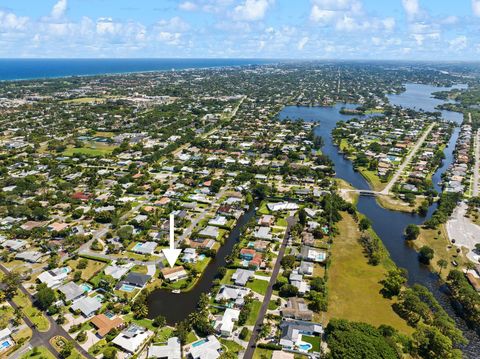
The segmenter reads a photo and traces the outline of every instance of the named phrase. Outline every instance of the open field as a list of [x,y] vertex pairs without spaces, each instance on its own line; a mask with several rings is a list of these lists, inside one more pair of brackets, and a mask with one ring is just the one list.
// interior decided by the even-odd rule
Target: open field
[[332,261],[329,271],[328,289],[329,293],[329,304],[327,318],[342,318],[369,323],[375,326],[386,324],[393,326],[402,332],[409,334],[413,332],[412,328],[391,309],[394,301],[384,298],[380,293],[382,286],[379,281],[383,279],[386,272],[384,264],[376,266],[369,265],[363,253],[363,249],[358,240],[360,234],[357,225],[349,215],[343,214],[343,218],[339,225],[340,234],[336,237],[332,246]]
[[36,350],[34,349],[31,350],[19,358],[21,359],[53,359],[56,357],[51,353],[45,347],[41,346],[42,347],[37,347]]
[[[444,278],[448,275],[449,271],[455,268],[451,261],[456,261],[460,267],[468,263],[468,259],[466,257],[467,250],[464,246],[459,254],[456,250],[458,248],[450,243],[444,224],[441,224],[438,229],[429,229],[421,228],[420,235],[416,240],[410,241],[411,245],[418,251],[422,246],[427,245],[434,250],[434,257],[430,263],[430,267]],[[437,263],[441,259],[447,260],[448,264],[446,268],[441,269]],[[447,247],[451,245],[451,249]]]
[[49,321],[45,316],[40,310],[33,306],[29,299],[22,293],[18,291],[18,294],[12,299],[18,306],[22,308],[23,313],[36,325],[39,331],[46,331],[49,329],[50,325]]

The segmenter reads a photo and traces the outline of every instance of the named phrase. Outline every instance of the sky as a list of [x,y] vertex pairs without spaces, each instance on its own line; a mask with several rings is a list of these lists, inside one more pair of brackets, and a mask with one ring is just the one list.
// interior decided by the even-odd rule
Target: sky
[[247,58],[336,59],[451,60],[474,61],[480,59],[480,0],[177,0],[0,0],[0,57],[7,58]]

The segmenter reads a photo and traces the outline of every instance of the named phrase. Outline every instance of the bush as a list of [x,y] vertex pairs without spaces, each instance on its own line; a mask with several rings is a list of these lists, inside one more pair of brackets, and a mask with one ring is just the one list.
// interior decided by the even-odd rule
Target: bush
[[248,337],[249,333],[249,330],[245,327],[243,327],[239,335],[239,338],[243,340],[244,340]]

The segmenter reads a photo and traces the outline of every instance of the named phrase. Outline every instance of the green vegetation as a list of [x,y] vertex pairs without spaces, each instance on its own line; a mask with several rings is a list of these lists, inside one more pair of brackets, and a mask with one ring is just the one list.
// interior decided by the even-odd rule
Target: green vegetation
[[25,354],[20,357],[22,359],[31,359],[29,358],[36,359],[54,359],[55,357],[48,349],[42,346],[40,347],[35,347],[33,348]]
[[256,278],[248,282],[246,286],[251,289],[255,292],[262,295],[265,295],[269,282],[268,280],[264,280],[256,279]]
[[329,302],[327,318],[342,318],[365,322],[377,326],[384,324],[390,325],[407,334],[413,331],[395,312],[392,307],[393,301],[385,298],[380,294],[382,287],[380,283],[384,278],[388,269],[383,263],[376,266],[369,265],[363,254],[363,249],[359,242],[360,232],[351,215],[343,214],[343,218],[338,225],[339,235],[335,238],[332,248],[332,261],[328,271],[328,298]]
[[12,300],[20,307],[22,311],[35,325],[39,331],[46,331],[49,329],[50,325],[48,320],[40,310],[33,306],[30,301],[23,293],[19,292]]

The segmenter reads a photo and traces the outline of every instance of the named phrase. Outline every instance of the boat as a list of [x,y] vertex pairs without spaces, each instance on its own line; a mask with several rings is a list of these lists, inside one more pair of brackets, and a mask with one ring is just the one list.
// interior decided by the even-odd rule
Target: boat
[[172,293],[178,294],[182,292],[178,289],[174,289],[176,290],[172,290]]

